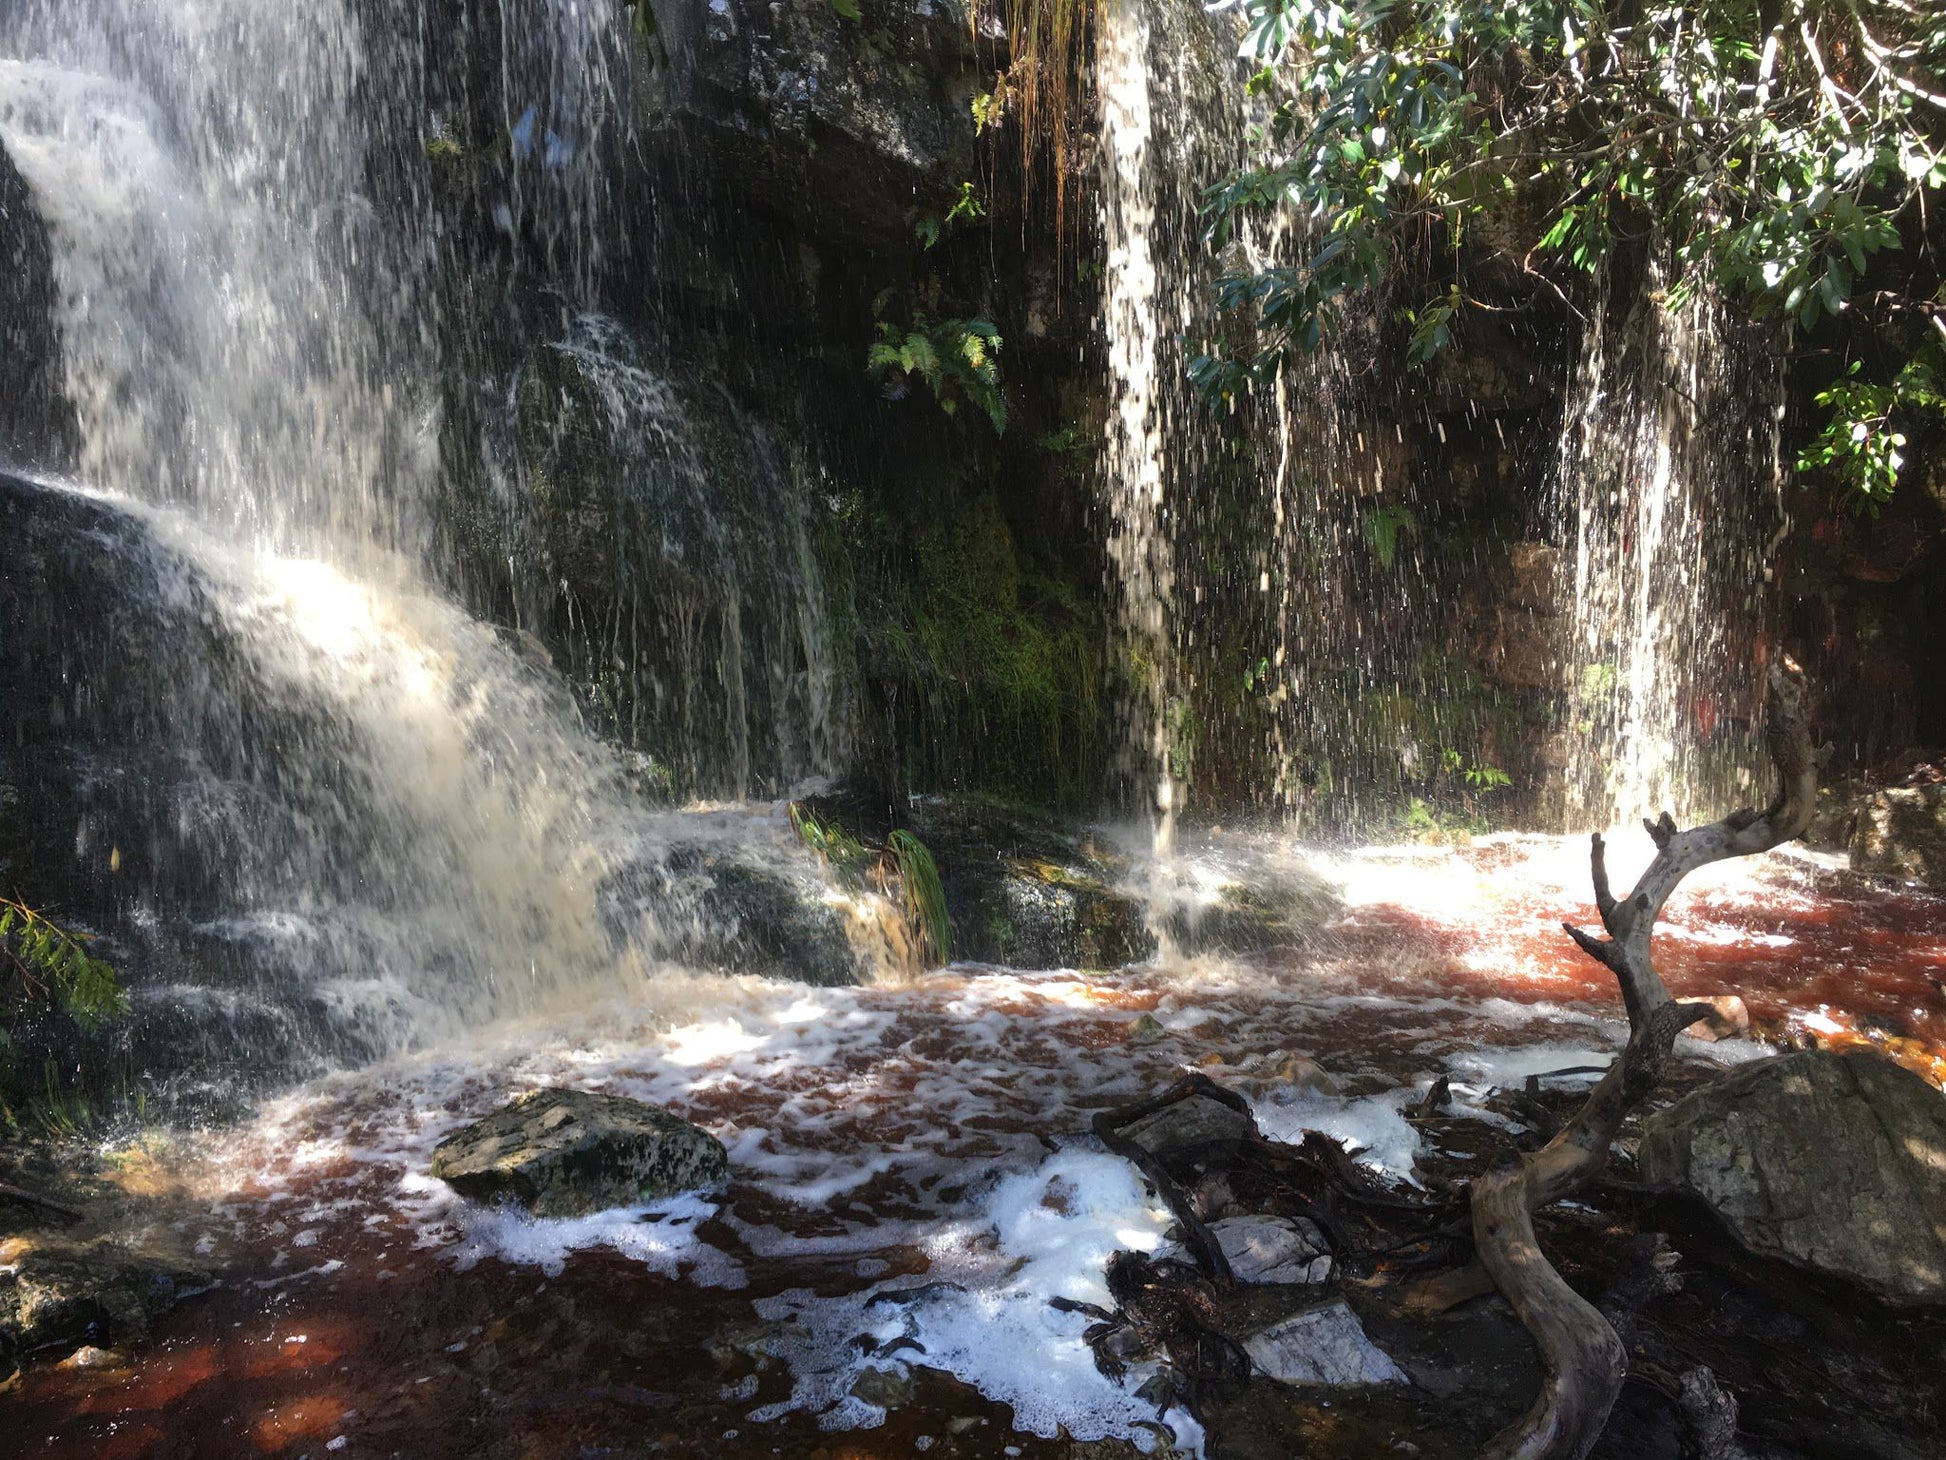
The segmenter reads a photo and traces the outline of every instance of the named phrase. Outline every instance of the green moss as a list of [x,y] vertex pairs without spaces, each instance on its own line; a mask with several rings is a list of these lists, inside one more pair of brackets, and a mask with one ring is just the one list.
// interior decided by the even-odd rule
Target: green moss
[[836,641],[878,712],[878,723],[865,725],[866,739],[895,740],[910,788],[929,789],[970,785],[1039,804],[1074,805],[1093,795],[1106,765],[1111,694],[1106,626],[1072,583],[1040,572],[1021,554],[994,495],[982,492],[945,517],[912,521],[854,502],[832,520],[819,547]]

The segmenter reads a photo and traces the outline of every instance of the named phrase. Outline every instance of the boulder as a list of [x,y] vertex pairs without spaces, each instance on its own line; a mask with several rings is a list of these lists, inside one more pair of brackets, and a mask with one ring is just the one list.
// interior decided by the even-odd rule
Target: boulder
[[89,1343],[113,1342],[144,1333],[155,1320],[187,1298],[212,1287],[213,1278],[162,1253],[108,1239],[81,1242],[38,1236],[14,1238],[0,1244],[0,1376],[13,1369],[26,1353],[51,1349],[73,1349]]
[[723,1145],[706,1131],[659,1108],[622,1097],[551,1088],[527,1093],[493,1114],[448,1136],[435,1150],[431,1172],[466,1197],[482,1201],[512,1200],[540,1216],[564,1217],[664,1198],[726,1181],[729,1157]]
[[1244,1351],[1265,1375],[1285,1383],[1326,1385],[1408,1383],[1408,1377],[1392,1359],[1368,1338],[1359,1320],[1342,1298],[1300,1311],[1257,1332],[1243,1342]]
[[1855,870],[1892,874],[1921,881],[1935,890],[1946,890],[1946,783],[1884,789],[1867,796],[1857,807],[1850,840],[1851,863]]
[[1892,1303],[1946,1302],[1946,1098],[1925,1080],[1867,1050],[1811,1051],[1753,1063],[1654,1115],[1646,1122],[1638,1156],[1641,1177],[1652,1184],[1690,1190],[1708,1204],[1748,1249],[1858,1283]]
[[1189,1095],[1123,1127],[1117,1134],[1165,1162],[1174,1157],[1201,1158],[1214,1149],[1237,1143],[1256,1130],[1253,1118],[1220,1101],[1201,1095]]

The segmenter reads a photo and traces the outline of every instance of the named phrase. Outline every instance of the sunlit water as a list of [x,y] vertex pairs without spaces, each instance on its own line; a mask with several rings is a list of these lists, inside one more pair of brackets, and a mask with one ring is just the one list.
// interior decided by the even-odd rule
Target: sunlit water
[[[1325,1129],[1397,1180],[1412,1180],[1419,1138],[1404,1109],[1443,1073],[1462,1111],[1529,1073],[1606,1061],[1627,1034],[1609,976],[1567,943],[1560,921],[1592,922],[1583,842],[1499,837],[1465,849],[1385,848],[1317,857],[1347,900],[1317,948],[1248,965],[1211,962],[1093,974],[953,968],[903,988],[834,989],[665,974],[649,993],[552,1019],[504,1023],[413,1057],[318,1081],[270,1102],[240,1127],[174,1136],[161,1158],[180,1201],[172,1238],[229,1269],[225,1287],[179,1314],[120,1380],[35,1370],[20,1411],[51,1454],[105,1454],[116,1437],[176,1435],[188,1417],[318,1443],[344,1436],[352,1452],[457,1453],[455,1404],[534,1454],[576,1453],[568,1442],[651,1432],[677,1438],[676,1453],[806,1454],[826,1431],[844,1432],[848,1454],[903,1454],[956,1418],[981,1424],[968,1453],[1036,1452],[1037,1437],[1152,1436],[1163,1421],[1193,1441],[1194,1423],[1135,1396],[1145,1370],[1116,1383],[1099,1376],[1080,1338],[1087,1320],[1047,1308],[1050,1296],[1102,1301],[1102,1263],[1116,1247],[1153,1248],[1169,1221],[1128,1170],[1085,1135],[1093,1111],[1151,1095],[1186,1067],[1207,1068],[1249,1094],[1268,1134]],[[1657,942],[1662,967],[1677,994],[1740,993],[1765,1038],[1872,1042],[1938,1081],[1946,1070],[1946,901],[1862,882],[1795,854],[1705,868],[1673,899]],[[538,1221],[460,1201],[426,1172],[434,1143],[516,1092],[562,1083],[657,1101],[713,1130],[732,1153],[728,1191],[579,1220]],[[1289,1049],[1316,1056],[1345,1083],[1342,1095],[1298,1094],[1252,1071]],[[887,1414],[864,1372],[922,1376],[921,1400]],[[1772,1044],[1682,1041],[1682,1053],[1727,1062],[1763,1057]],[[1130,1021],[1147,1011],[1167,1033],[1153,1044],[1130,1041]],[[1651,849],[1616,845],[1618,878]]]

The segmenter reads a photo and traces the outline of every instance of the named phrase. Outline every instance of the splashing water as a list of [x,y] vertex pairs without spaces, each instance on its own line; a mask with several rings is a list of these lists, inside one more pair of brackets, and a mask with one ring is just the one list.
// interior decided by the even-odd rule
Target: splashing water
[[1747,668],[1762,655],[1761,602],[1768,571],[1762,555],[1783,517],[1779,434],[1783,380],[1780,353],[1739,334],[1706,290],[1668,307],[1654,270],[1649,285],[1634,299],[1618,299],[1605,287],[1590,316],[1561,443],[1557,474],[1559,511],[1572,529],[1571,584],[1572,634],[1566,684],[1589,733],[1573,735],[1565,785],[1568,825],[1605,825],[1670,810],[1683,822],[1707,815],[1742,789],[1724,767],[1758,763],[1748,744],[1762,676]]

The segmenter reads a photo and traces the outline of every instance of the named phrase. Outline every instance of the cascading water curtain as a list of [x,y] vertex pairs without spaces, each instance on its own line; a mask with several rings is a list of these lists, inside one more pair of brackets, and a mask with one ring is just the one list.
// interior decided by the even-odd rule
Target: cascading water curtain
[[1737,790],[1735,766],[1748,762],[1740,743],[1757,717],[1753,663],[1768,650],[1764,627],[1769,566],[1763,558],[1782,520],[1780,436],[1783,354],[1747,327],[1736,327],[1705,288],[1682,291],[1673,305],[1665,272],[1653,267],[1641,288],[1625,293],[1604,277],[1592,310],[1563,424],[1556,489],[1570,551],[1563,557],[1573,624],[1565,675],[1570,717],[1564,811],[1569,827],[1605,826],[1668,810],[1689,821]]
[[[604,194],[609,61],[629,35],[617,0],[513,0],[436,25],[425,8],[336,0],[288,5],[239,0],[18,0],[0,14],[0,139],[24,178],[49,235],[67,389],[77,417],[82,482],[121,498],[176,569],[151,575],[197,597],[218,652],[136,669],[170,679],[167,721],[151,728],[180,774],[180,807],[160,803],[143,839],[179,849],[215,891],[210,904],[171,906],[165,881],[128,894],[156,899],[150,920],[195,919],[214,966],[258,966],[283,1001],[374,1028],[369,1043],[394,1045],[614,976],[620,954],[598,918],[597,893],[616,853],[637,831],[613,756],[585,735],[559,678],[437,594],[425,569],[438,474],[445,342],[461,334],[441,311],[493,307],[436,284],[444,237],[481,224],[476,193],[441,199],[436,170],[456,150],[473,158],[497,247],[569,293],[593,277]],[[226,808],[199,832],[194,805]]]
[[1109,548],[1122,624],[1136,682],[1136,713],[1131,743],[1136,776],[1152,787],[1156,851],[1164,855],[1171,849],[1177,810],[1174,740],[1170,722],[1172,659],[1169,628],[1175,584],[1172,544],[1166,512],[1162,431],[1159,419],[1160,294],[1154,244],[1156,205],[1149,78],[1150,32],[1145,8],[1138,0],[1107,0],[1099,24],[1096,64],[1102,111],[1101,223],[1106,253],[1104,314],[1114,398],[1103,465],[1109,516]]

